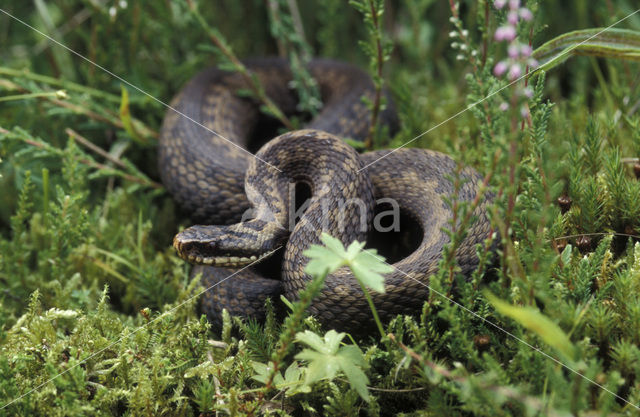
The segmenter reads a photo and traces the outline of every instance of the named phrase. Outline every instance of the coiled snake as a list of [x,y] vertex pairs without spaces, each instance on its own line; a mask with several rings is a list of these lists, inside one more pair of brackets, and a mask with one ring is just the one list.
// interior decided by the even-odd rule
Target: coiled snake
[[[355,239],[364,240],[372,220],[377,199],[396,202],[403,214],[412,220],[422,232],[417,248],[394,264],[395,270],[385,276],[385,294],[373,294],[373,300],[383,320],[401,313],[416,313],[427,298],[429,277],[437,271],[443,247],[450,240],[446,232],[453,214],[443,197],[453,197],[465,202],[475,199],[482,178],[471,168],[461,170],[462,185],[455,196],[451,178],[456,170],[456,163],[447,155],[424,149],[400,149],[392,153],[387,150],[359,154],[339,138],[344,137],[362,139],[369,130],[370,114],[361,96],[373,96],[373,86],[368,76],[354,67],[334,61],[314,60],[308,67],[320,88],[325,108],[302,130],[286,133],[267,143],[253,157],[244,149],[251,149],[253,136],[272,133],[258,122],[263,118],[255,101],[237,94],[238,90],[247,87],[240,75],[213,69],[206,70],[192,79],[172,101],[172,106],[183,115],[171,111],[167,113],[161,130],[159,162],[162,179],[168,190],[194,221],[210,225],[189,227],[174,238],[174,246],[181,258],[197,264],[193,273],[202,273],[205,287],[220,283],[204,294],[202,308],[214,324],[220,324],[222,308],[243,316],[261,316],[266,297],[284,294],[293,300],[310,278],[303,272],[307,261],[302,252],[317,242],[323,229],[347,245]],[[371,322],[371,314],[360,288],[348,269],[343,268],[326,278],[325,288],[310,306],[311,313],[331,327],[350,330],[361,328]],[[258,77],[270,98],[286,113],[296,112],[296,94],[288,87],[292,76],[285,61],[278,59],[267,59],[247,63],[248,68]],[[475,246],[490,236],[490,226],[484,202],[478,205],[466,237],[457,249],[456,258],[463,274],[470,274],[477,266]],[[225,280],[234,270],[248,265],[281,245],[285,246],[282,262],[282,277],[265,277],[251,267]],[[296,223],[291,217],[290,194],[294,183],[305,183],[312,194],[303,217]],[[380,119],[393,131],[397,125],[394,113],[386,109]]]

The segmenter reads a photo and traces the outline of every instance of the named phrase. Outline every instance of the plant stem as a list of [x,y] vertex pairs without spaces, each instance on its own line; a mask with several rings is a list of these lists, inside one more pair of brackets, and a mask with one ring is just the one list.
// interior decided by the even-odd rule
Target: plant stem
[[49,170],[46,168],[42,168],[42,177],[43,199],[43,219],[45,223],[45,227],[47,224],[47,216],[49,209]]
[[[458,200],[456,199],[453,204],[452,210],[454,214],[452,227],[451,246],[450,250],[446,251],[444,255],[444,263],[449,266],[449,271],[448,281],[450,285],[447,293],[447,297],[451,296],[450,292],[453,286],[454,274],[455,270],[454,257],[459,246],[463,241],[462,237],[468,228],[476,209],[488,191],[489,183],[493,175],[500,156],[499,148],[494,154],[493,161],[478,190],[474,199],[469,206],[465,214],[460,220],[459,225],[456,226],[458,214]],[[455,180],[454,189],[459,191],[460,183],[460,177],[458,174]]]
[[299,9],[296,0],[287,0],[287,2],[291,15],[293,22],[294,27],[298,36],[299,36],[303,43],[307,43],[304,31],[304,27],[302,21]]
[[39,74],[30,72],[25,70],[20,70],[4,67],[0,67],[0,74],[18,78],[23,78],[50,85],[58,86],[70,91],[75,91],[87,94],[93,97],[98,97],[116,103],[120,103],[120,96],[112,94],[99,90],[74,83],[64,79],[60,79]]
[[382,36],[378,16],[378,9],[374,4],[374,0],[368,0],[372,21],[374,28],[374,39],[376,46],[376,55],[375,59],[376,71],[376,80],[374,81],[375,91],[374,101],[372,108],[371,123],[368,135],[365,141],[365,145],[368,150],[373,149],[373,140],[376,130],[377,121],[381,103],[381,97],[383,81],[382,74],[382,70],[384,59],[384,53],[382,45]]
[[482,51],[481,64],[483,68],[485,67],[488,51],[489,27],[489,0],[485,0],[484,5],[485,5],[484,14],[484,23],[483,44]]
[[[55,91],[35,92],[17,84],[7,80],[0,80],[11,83],[10,87],[24,93],[19,95],[9,96],[0,98],[0,102],[12,100],[34,98],[41,98],[47,100],[56,106],[68,109],[77,114],[81,114],[86,116],[93,120],[110,124],[121,129],[126,128],[119,117],[111,112],[106,108],[101,108],[102,114],[90,109],[90,103],[80,101],[72,102],[73,96],[68,96],[63,90]],[[121,99],[106,93],[72,83],[66,82],[45,76],[37,74],[0,67],[0,73],[17,77],[22,77],[36,81],[66,88],[72,90],[113,101],[120,103]],[[156,131],[148,127],[142,122],[136,119],[131,118],[131,122],[136,131],[144,138],[150,138],[157,139],[159,135]]]
[[529,396],[521,393],[510,387],[490,385],[483,383],[472,383],[468,377],[454,375],[451,371],[444,367],[426,359],[413,350],[396,339],[394,334],[390,333],[386,336],[392,340],[395,344],[414,360],[430,369],[448,380],[456,383],[465,384],[470,388],[489,390],[494,392],[501,396],[516,400],[530,407],[540,411],[544,410],[545,415],[555,416],[559,417],[561,414],[552,409],[547,408],[547,405],[539,400],[538,398]]
[[108,160],[118,166],[124,169],[128,169],[129,167],[119,159],[113,156],[84,137],[70,128],[66,128],[64,132],[78,142],[97,154]]
[[270,113],[282,122],[285,127],[290,130],[294,129],[294,125],[272,100],[266,94],[264,89],[257,79],[253,76],[243,63],[236,56],[223,38],[215,29],[210,27],[204,18],[199,12],[195,3],[193,0],[187,0],[188,5],[191,12],[209,36],[211,40],[221,53],[227,58],[234,68],[243,78],[254,95],[255,98],[264,104]]
[[317,295],[324,285],[325,280],[328,275],[326,271],[324,274],[314,277],[304,290],[299,293],[299,300],[293,303],[293,310],[289,315],[285,321],[282,332],[278,341],[278,348],[271,357],[271,361],[274,365],[265,384],[265,389],[273,388],[273,381],[279,369],[280,364],[291,349],[292,343],[305,315],[306,310],[310,306],[312,301]]
[[[156,189],[164,189],[163,185],[146,178],[143,174],[133,175],[97,162],[91,159],[81,157],[74,155],[74,158],[79,162],[90,167],[98,170],[105,171],[129,181],[150,187]],[[62,150],[54,147],[45,142],[37,140],[20,133],[9,131],[1,127],[0,128],[0,133],[9,135],[24,142],[29,145],[45,150],[53,154],[61,156],[66,152]]]
[[371,310],[378,329],[382,338],[386,336],[385,332],[373,301],[369,292],[361,281],[358,278],[358,282],[363,292]]
[[[279,5],[277,1],[271,0],[267,0],[267,3],[272,21],[272,26],[281,25],[281,20],[279,12]],[[275,37],[278,53],[278,57],[287,57],[287,49],[283,40],[279,37]]]
[[34,98],[40,98],[59,97],[60,93],[61,92],[56,91],[52,92],[30,93],[14,95],[0,97],[0,102],[16,101]]

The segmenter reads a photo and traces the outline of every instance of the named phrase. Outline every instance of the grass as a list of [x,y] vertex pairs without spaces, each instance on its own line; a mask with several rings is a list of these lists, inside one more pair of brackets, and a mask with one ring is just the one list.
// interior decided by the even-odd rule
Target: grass
[[[313,55],[342,59],[369,69],[378,83],[391,91],[401,119],[401,132],[390,138],[381,128],[371,134],[373,147],[396,147],[429,130],[410,145],[441,150],[482,172],[497,200],[491,209],[492,225],[502,238],[495,265],[488,263],[487,247],[477,249],[484,261],[470,279],[460,276],[452,253],[466,230],[456,227],[421,314],[393,319],[382,331],[357,340],[322,327],[296,303],[285,322],[270,315],[265,325],[226,318],[222,334],[214,333],[199,312],[197,294],[204,289],[170,247],[174,233],[189,222],[160,185],[156,156],[157,135],[166,107],[48,40],[5,14],[0,12],[0,408],[0,415],[359,415],[637,415],[640,402],[640,242],[640,132],[638,63],[619,52],[640,30],[640,13],[616,26],[629,31],[631,38],[609,37],[605,57],[579,56],[513,84],[437,128],[431,128],[510,83],[509,72],[497,75],[496,64],[508,59],[511,42],[535,48],[567,32],[608,26],[633,12],[636,4],[626,0],[525,3],[533,18],[515,23],[515,40],[496,41],[495,31],[508,24],[508,11],[485,1],[446,2],[433,0],[324,2],[269,1],[165,2],[122,1],[109,3],[64,0],[54,3],[38,0],[2,6],[6,11],[166,103],[191,76],[208,65],[233,64],[233,58],[281,54],[301,62]],[[295,85],[311,110],[314,103],[313,83],[301,73]],[[472,206],[457,204],[453,195],[450,202],[461,225],[471,220]],[[341,364],[333,372],[318,372],[320,362]],[[519,55],[514,60],[526,73],[526,59]],[[454,296],[458,306],[438,294]]]

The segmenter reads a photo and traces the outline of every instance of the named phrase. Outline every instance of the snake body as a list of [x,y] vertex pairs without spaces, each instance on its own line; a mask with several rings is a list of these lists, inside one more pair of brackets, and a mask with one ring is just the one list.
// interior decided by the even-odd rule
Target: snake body
[[[174,246],[182,258],[197,264],[193,273],[202,273],[205,287],[216,285],[204,295],[202,308],[212,322],[219,325],[223,307],[233,314],[258,317],[263,314],[264,300],[282,293],[294,300],[311,278],[303,271],[308,260],[302,253],[312,245],[320,243],[320,232],[326,231],[347,245],[355,240],[364,240],[373,219],[377,200],[393,201],[421,230],[422,237],[415,250],[394,264],[394,271],[385,275],[385,293],[373,295],[373,300],[383,320],[402,313],[415,313],[427,298],[429,277],[437,271],[443,248],[450,241],[447,232],[454,214],[442,197],[451,197],[455,190],[450,178],[456,171],[456,163],[445,154],[423,149],[384,150],[359,154],[340,137],[361,139],[368,133],[370,117],[361,97],[373,95],[373,86],[366,74],[351,66],[333,61],[315,60],[308,67],[321,89],[324,108],[304,129],[286,133],[266,143],[253,157],[246,151],[259,126],[259,105],[251,99],[238,97],[237,90],[246,86],[238,74],[212,69],[198,75],[172,100],[172,107],[182,114],[168,111],[161,132],[159,159],[163,182],[180,205],[189,212],[195,221],[207,224],[189,227],[175,237]],[[359,285],[348,269],[342,268],[326,278],[325,286],[310,308],[312,314],[331,327],[349,330],[359,329],[371,322],[371,314]],[[289,87],[291,76],[285,61],[272,59],[248,63],[248,67],[262,82],[268,95],[285,113],[296,112],[296,97]],[[489,237],[490,225],[484,199],[476,208],[465,238],[457,248],[456,259],[463,274],[470,274],[478,265],[474,246]],[[267,255],[283,245],[282,277],[264,277],[252,268],[234,271]],[[473,201],[478,195],[481,178],[472,168],[464,168],[459,173],[462,183],[454,197],[460,201]],[[292,220],[291,185],[301,182],[309,186],[311,197],[299,222]],[[380,115],[392,132],[397,124],[393,111],[387,110]]]

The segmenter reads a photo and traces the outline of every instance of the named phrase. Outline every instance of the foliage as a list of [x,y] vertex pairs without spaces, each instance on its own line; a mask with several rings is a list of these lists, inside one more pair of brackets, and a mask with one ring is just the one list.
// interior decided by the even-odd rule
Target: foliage
[[382,20],[384,16],[384,1],[380,0],[350,0],[349,3],[363,15],[363,19],[369,34],[369,42],[361,41],[359,43],[364,52],[369,58],[369,65],[375,89],[374,98],[363,97],[367,104],[371,112],[371,126],[368,136],[365,140],[365,148],[372,149],[374,141],[379,133],[377,124],[379,112],[386,107],[385,100],[382,93],[384,82],[382,74],[384,62],[390,60],[392,48],[392,43],[384,37],[382,26]]
[[305,38],[304,30],[296,2],[281,0],[268,0],[271,33],[277,41],[280,56],[285,56],[289,60],[293,77],[291,84],[298,96],[297,110],[308,113],[312,116],[316,115],[322,107],[322,103],[319,88],[316,81],[310,75],[306,68],[311,58],[311,49]]
[[[636,13],[598,41],[590,35],[634,12],[637,5],[627,0],[550,2],[473,0],[443,3],[431,0],[324,2],[268,1],[175,2],[40,0],[3,6],[0,18],[0,130],[0,372],[0,415],[402,415],[635,415],[640,401],[640,135],[638,63],[631,60],[640,24]],[[391,139],[378,129],[373,144],[424,146],[449,153],[461,164],[451,179],[456,192],[444,201],[455,213],[448,230],[451,242],[429,284],[432,291],[419,317],[400,316],[378,326],[379,332],[360,339],[322,327],[305,312],[331,270],[344,265],[352,269],[365,291],[380,289],[389,266],[356,241],[346,248],[328,236],[308,253],[313,280],[281,321],[269,304],[266,323],[235,320],[225,314],[221,334],[214,334],[198,309],[199,281],[169,247],[178,226],[189,224],[160,185],[154,148],[167,103],[182,84],[206,65],[217,64],[242,73],[241,58],[274,54],[279,51],[302,62],[315,54],[345,59],[370,70],[379,92],[388,86],[401,120],[401,131]],[[469,164],[485,175],[481,196],[494,196],[490,212],[497,242],[488,241],[476,248],[481,263],[467,278],[454,257],[481,200],[463,204],[454,195],[464,186],[460,173]],[[314,104],[313,82],[300,67],[294,69],[300,98]],[[109,70],[111,75],[17,22],[7,12]],[[249,91],[270,115],[280,116],[257,81]],[[571,58],[534,72],[527,47],[542,64],[572,49]],[[299,122],[279,117],[284,125]]]
[[312,349],[305,349],[296,355],[296,359],[309,361],[304,384],[309,385],[324,379],[333,379],[339,370],[345,374],[350,384],[364,400],[369,400],[367,385],[369,381],[362,369],[366,365],[362,353],[356,345],[339,346],[346,333],[338,333],[334,330],[329,330],[322,339],[316,334],[307,330],[303,333],[299,333],[296,337],[297,341],[307,345]]

